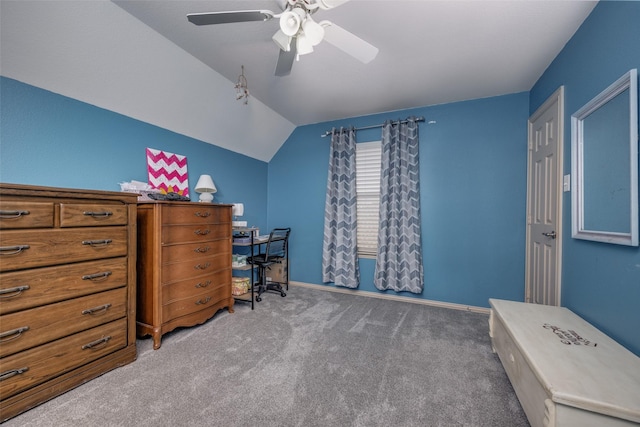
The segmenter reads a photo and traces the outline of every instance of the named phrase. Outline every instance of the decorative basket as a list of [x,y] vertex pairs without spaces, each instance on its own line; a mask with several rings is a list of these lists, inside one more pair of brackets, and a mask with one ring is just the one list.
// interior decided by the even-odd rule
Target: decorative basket
[[232,295],[236,296],[245,294],[245,293],[249,292],[250,286],[250,279],[247,277],[232,277]]

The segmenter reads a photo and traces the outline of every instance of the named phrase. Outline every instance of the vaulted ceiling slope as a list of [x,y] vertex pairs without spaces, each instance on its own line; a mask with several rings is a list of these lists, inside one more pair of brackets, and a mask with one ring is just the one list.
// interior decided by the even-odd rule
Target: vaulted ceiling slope
[[295,128],[294,124],[254,97],[248,105],[236,102],[234,84],[108,0],[74,1],[46,1],[0,0],[0,74],[4,76],[143,121],[260,160],[268,162]]
[[[272,157],[296,126],[388,111],[528,91],[592,10],[596,1],[558,1],[516,0],[508,1],[352,0],[331,10],[321,10],[313,17],[329,20],[379,48],[377,58],[365,65],[328,43],[318,44],[312,54],[301,56],[287,77],[275,77],[274,72],[279,50],[271,38],[278,28],[278,20],[197,26],[186,20],[189,13],[252,9],[280,10],[280,0],[143,0],[74,2],[68,1],[27,2],[1,0],[2,35],[2,74],[266,161]],[[234,85],[243,64],[251,95],[248,106],[235,101]]]

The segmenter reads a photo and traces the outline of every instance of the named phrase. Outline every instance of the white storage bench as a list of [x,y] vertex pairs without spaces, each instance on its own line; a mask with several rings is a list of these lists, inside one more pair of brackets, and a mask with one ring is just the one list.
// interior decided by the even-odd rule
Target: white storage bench
[[640,359],[612,339],[566,308],[501,300],[490,299],[491,313],[489,322],[493,351],[497,353],[501,361],[532,427],[577,427],[640,426]]

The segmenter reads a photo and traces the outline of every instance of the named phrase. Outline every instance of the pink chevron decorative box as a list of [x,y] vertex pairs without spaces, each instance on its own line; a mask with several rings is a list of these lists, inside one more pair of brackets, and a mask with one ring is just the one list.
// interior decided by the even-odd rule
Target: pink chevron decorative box
[[169,193],[173,192],[189,197],[189,190],[187,164],[187,160],[186,156],[181,155],[150,148],[146,148],[146,153],[148,169],[148,181],[150,186],[161,191],[163,193]]

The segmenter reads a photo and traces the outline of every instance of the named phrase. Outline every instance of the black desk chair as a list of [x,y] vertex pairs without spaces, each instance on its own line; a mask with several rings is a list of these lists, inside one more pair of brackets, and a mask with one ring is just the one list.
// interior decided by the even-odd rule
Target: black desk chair
[[259,303],[262,299],[261,295],[265,292],[271,290],[279,292],[282,298],[286,296],[281,283],[267,281],[267,268],[272,265],[277,263],[284,259],[287,254],[288,246],[288,239],[291,229],[289,228],[276,228],[271,231],[266,246],[264,254],[256,255],[247,259],[248,262],[258,266],[258,275],[259,281],[256,301]]

